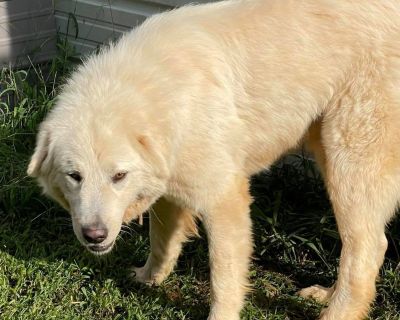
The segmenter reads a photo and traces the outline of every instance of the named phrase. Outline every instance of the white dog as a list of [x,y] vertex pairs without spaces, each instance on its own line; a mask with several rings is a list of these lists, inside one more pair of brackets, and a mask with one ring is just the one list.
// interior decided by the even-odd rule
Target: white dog
[[385,225],[393,215],[400,196],[400,2],[396,0],[375,1],[327,0],[231,0],[212,4],[185,7],[152,17],[140,27],[124,36],[118,43],[87,60],[72,76],[61,92],[56,106],[41,126],[35,151],[28,169],[30,175],[38,178],[46,193],[57,201],[71,213],[75,232],[81,243],[91,251],[100,254],[110,251],[123,223],[139,216],[158,200],[159,220],[151,216],[151,253],[145,266],[135,272],[138,281],[159,283],[171,272],[186,237],[196,231],[194,218],[200,218],[208,233],[211,270],[212,303],[209,319],[228,320],[238,319],[248,285],[247,276],[252,248],[248,180],[251,175],[268,167],[284,153],[304,141],[314,153],[323,173],[335,213],[343,245],[338,280],[331,289],[315,286],[301,291],[302,295],[330,302],[320,317],[325,320],[351,320],[365,317],[375,294],[375,281],[386,250]]

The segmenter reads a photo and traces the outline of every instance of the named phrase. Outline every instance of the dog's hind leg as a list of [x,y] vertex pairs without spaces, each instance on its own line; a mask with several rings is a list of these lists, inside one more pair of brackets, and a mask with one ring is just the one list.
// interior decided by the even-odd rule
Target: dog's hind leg
[[387,99],[381,97],[382,93],[366,89],[363,95],[342,98],[339,106],[325,117],[322,128],[322,140],[325,151],[325,176],[326,184],[335,214],[342,243],[342,248],[338,278],[331,296],[328,307],[321,315],[322,320],[360,320],[367,316],[369,307],[375,296],[375,282],[384,259],[387,243],[385,235],[385,225],[394,214],[400,192],[400,157],[398,128],[400,124],[400,111],[398,107],[389,104]]
[[191,236],[197,235],[197,230],[195,218],[191,211],[180,207],[162,198],[155,204],[150,212],[150,241],[151,251],[145,265],[140,268],[134,268],[134,278],[136,281],[148,284],[159,284],[170,274],[174,267],[181,251],[183,243]]
[[342,242],[342,249],[338,279],[335,288],[327,293],[331,294],[329,306],[323,313],[321,319],[328,320],[349,320],[362,319],[367,315],[369,307],[375,296],[375,281],[384,259],[384,255],[387,247],[387,241],[385,235],[385,225],[394,212],[396,206],[398,186],[393,180],[394,177],[382,177],[379,172],[370,172],[375,170],[374,166],[365,166],[359,164],[346,168],[341,174],[329,172],[329,192],[332,202]]

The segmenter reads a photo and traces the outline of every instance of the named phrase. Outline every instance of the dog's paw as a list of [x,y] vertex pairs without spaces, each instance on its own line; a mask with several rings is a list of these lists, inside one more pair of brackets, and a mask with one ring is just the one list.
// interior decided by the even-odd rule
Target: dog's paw
[[134,281],[145,284],[149,286],[152,286],[156,284],[155,278],[152,274],[151,270],[146,265],[142,267],[136,267],[132,268],[131,277],[132,277]]
[[168,275],[159,271],[158,272],[156,268],[149,267],[147,263],[145,266],[141,267],[133,267],[131,275],[134,281],[145,284],[149,286],[153,286],[161,284],[163,281],[167,276]]
[[331,297],[334,291],[334,287],[328,288],[319,285],[315,285],[310,287],[302,289],[298,293],[301,297],[309,299],[313,299],[321,303],[326,303]]

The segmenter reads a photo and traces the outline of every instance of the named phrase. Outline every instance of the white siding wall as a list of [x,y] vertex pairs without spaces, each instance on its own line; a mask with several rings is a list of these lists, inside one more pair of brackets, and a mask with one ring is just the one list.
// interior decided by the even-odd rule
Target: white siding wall
[[47,59],[54,55],[56,51],[56,31],[62,37],[66,37],[75,46],[77,53],[87,53],[112,39],[118,38],[123,32],[132,28],[143,22],[146,18],[153,14],[189,3],[195,3],[209,2],[213,0],[82,0],[0,0],[0,65],[11,64],[18,65],[30,63],[28,57],[35,62]]
[[[119,37],[121,33],[138,25],[151,15],[171,8],[189,3],[195,1],[185,0],[157,0],[147,1],[125,0],[55,0],[55,13],[57,28],[60,35],[68,37],[69,42],[73,44],[79,53],[85,53],[92,50],[111,39],[115,39]],[[194,2],[209,2],[206,0],[198,0]]]
[[0,65],[28,63],[27,54],[33,61],[40,61],[46,59],[55,53],[55,43],[56,35],[55,22],[53,14],[53,6],[51,0],[10,0],[8,1],[0,1]]

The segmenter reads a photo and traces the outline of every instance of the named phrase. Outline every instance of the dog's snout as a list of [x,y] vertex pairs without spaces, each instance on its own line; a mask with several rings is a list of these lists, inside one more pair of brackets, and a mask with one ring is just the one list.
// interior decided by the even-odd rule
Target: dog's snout
[[108,234],[108,230],[103,226],[87,226],[82,228],[82,233],[86,241],[90,243],[95,243],[97,244],[102,242],[106,239]]

